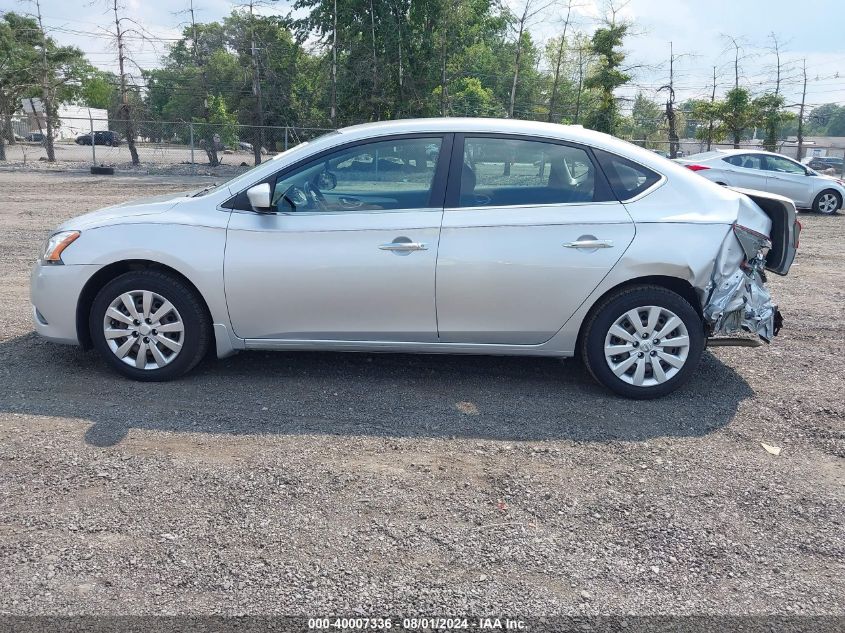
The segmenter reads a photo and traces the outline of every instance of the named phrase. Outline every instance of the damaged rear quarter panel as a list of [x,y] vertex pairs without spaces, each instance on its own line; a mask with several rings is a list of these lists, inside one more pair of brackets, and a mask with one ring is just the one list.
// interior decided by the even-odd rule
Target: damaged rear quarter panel
[[695,291],[708,335],[731,335],[744,331],[756,334],[768,342],[774,334],[777,310],[764,284],[764,259],[745,267],[746,255],[734,232],[734,226],[739,220],[756,232],[768,235],[773,223],[766,213],[746,196],[702,179],[696,181],[679,183],[678,187],[664,187],[626,206],[635,223],[636,237],[614,268],[560,331],[558,343],[567,350],[574,349],[580,323],[598,299],[613,288],[639,278],[657,276],[671,277],[688,282]]
[[[779,275],[787,275],[796,255],[800,229],[800,225],[797,221],[797,212],[793,201],[780,195],[746,189],[732,188],[733,190],[743,194],[749,198],[755,207],[763,211],[771,221],[771,228],[767,233],[770,237],[772,244],[771,248],[766,257],[766,269]],[[743,225],[743,218],[739,217],[737,222]]]

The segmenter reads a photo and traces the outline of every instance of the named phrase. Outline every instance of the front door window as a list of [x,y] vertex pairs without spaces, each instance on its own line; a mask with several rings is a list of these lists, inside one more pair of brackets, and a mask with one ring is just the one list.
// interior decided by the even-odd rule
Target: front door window
[[298,213],[306,212],[389,211],[405,209],[421,209],[429,206],[434,178],[442,141],[440,137],[402,139],[361,144],[322,157],[277,178],[273,190],[273,204],[278,212]]

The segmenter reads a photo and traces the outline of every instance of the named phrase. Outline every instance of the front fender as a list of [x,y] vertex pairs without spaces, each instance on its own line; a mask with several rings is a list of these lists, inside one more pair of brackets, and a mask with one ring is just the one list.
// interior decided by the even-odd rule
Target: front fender
[[223,288],[223,263],[226,239],[226,228],[221,227],[139,222],[140,223],[114,225],[84,230],[74,244],[62,254],[65,265],[88,265],[97,270],[123,261],[149,261],[169,267],[185,277],[197,288],[207,305],[214,324],[220,324],[231,330]]

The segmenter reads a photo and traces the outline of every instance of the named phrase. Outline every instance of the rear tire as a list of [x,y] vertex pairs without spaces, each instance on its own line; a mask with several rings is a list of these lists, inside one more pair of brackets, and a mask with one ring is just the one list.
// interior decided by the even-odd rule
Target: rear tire
[[681,295],[660,286],[636,286],[621,290],[606,298],[590,315],[582,333],[581,356],[588,370],[598,382],[620,395],[635,399],[648,399],[661,397],[675,390],[688,380],[698,365],[704,346],[704,335],[701,318],[692,306]]
[[210,319],[201,297],[183,281],[170,274],[147,270],[124,273],[105,285],[95,297],[89,316],[89,329],[94,346],[108,364],[124,376],[138,381],[162,381],[171,380],[185,374],[198,364],[208,349],[211,337]]
[[842,206],[842,197],[837,191],[830,190],[824,190],[817,195],[813,202],[812,209],[816,212],[821,214],[830,215],[835,214]]

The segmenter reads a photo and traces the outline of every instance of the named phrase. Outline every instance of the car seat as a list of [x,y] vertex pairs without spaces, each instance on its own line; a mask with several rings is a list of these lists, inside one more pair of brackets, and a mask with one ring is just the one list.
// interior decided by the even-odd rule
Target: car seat
[[476,175],[472,167],[465,162],[462,167],[460,193],[461,197],[473,194],[476,184]]

